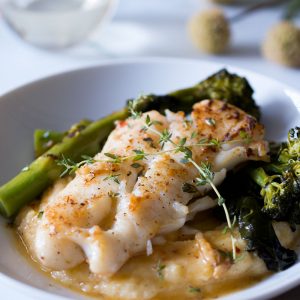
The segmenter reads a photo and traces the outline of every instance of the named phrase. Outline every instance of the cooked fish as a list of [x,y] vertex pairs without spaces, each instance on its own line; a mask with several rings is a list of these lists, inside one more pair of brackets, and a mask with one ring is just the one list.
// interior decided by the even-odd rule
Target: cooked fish
[[[185,224],[189,213],[188,205],[192,198],[204,196],[211,189],[210,185],[194,186],[194,180],[199,174],[194,165],[182,161],[183,153],[174,151],[174,146],[185,138],[186,144],[192,151],[193,160],[198,164],[209,163],[214,173],[214,185],[220,184],[226,176],[226,172],[242,162],[249,160],[267,160],[268,145],[264,140],[264,128],[255,119],[234,106],[215,100],[205,100],[195,105],[189,121],[182,112],[174,113],[167,111],[165,117],[156,111],[145,112],[140,118],[117,122],[115,130],[111,133],[102,151],[94,157],[95,162],[83,166],[76,172],[76,176],[67,185],[46,198],[34,212],[28,207],[19,228],[34,257],[44,266],[54,270],[63,270],[71,268],[85,261],[89,264],[91,272],[104,276],[110,276],[117,272],[129,258],[145,251],[151,239],[177,230]],[[167,131],[171,136],[171,142],[167,141],[162,149],[159,133]],[[137,161],[133,160],[141,149],[148,155],[145,159]],[[121,163],[114,161],[108,161],[107,152],[112,157],[128,157]],[[153,120],[151,130],[142,130],[148,119]],[[187,184],[194,187],[195,193],[188,192],[182,187]],[[198,209],[212,207],[211,200],[207,205],[197,205]],[[207,141],[218,141],[218,145],[207,145]]]

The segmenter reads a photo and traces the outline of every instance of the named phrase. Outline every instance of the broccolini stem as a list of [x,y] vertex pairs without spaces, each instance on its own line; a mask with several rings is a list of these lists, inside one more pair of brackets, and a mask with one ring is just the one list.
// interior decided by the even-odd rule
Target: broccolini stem
[[255,169],[251,169],[250,174],[251,178],[262,188],[266,186],[269,181],[269,177],[266,173],[262,167]]
[[69,137],[73,136],[77,134],[84,129],[90,124],[92,123],[92,121],[84,119],[73,125],[68,131],[64,132],[52,131],[50,130],[36,129],[34,133],[34,148],[35,156],[36,158],[42,155],[56,144],[61,142],[62,141],[64,137],[68,135]]
[[125,119],[128,115],[128,110],[124,109],[119,112],[114,113],[104,118],[94,122],[89,125],[83,130],[75,136],[71,137],[66,136],[61,143],[57,144],[37,159],[14,178],[0,188],[0,213],[5,217],[10,217],[16,214],[20,208],[35,199],[48,187],[59,178],[63,168],[56,163],[57,159],[64,155],[75,161],[79,160],[82,154],[95,155],[99,150],[99,144],[106,138],[113,128],[115,120]]
[[36,158],[40,156],[56,144],[62,141],[64,137],[65,133],[63,132],[53,131],[40,129],[36,129],[34,133],[34,150],[35,156]]

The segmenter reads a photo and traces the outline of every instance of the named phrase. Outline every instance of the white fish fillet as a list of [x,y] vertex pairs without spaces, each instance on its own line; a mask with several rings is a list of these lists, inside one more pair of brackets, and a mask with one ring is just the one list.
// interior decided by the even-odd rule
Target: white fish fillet
[[[77,171],[74,179],[65,187],[42,203],[39,209],[44,212],[41,218],[32,214],[26,216],[21,223],[20,230],[33,255],[46,267],[55,270],[64,270],[75,266],[86,260],[92,272],[104,276],[112,276],[131,257],[145,251],[150,239],[177,230],[185,224],[189,211],[187,206],[195,194],[185,192],[182,188],[184,183],[191,183],[199,175],[194,165],[181,162],[183,154],[169,151],[175,147],[169,142],[164,145],[164,154],[149,156],[133,167],[132,158],[119,164],[98,161],[109,159],[103,154],[108,152],[121,156],[132,156],[135,149],[142,149],[147,153],[157,153],[160,149],[159,136],[151,131],[141,131],[147,115],[153,120],[158,121],[151,128],[159,132],[168,129],[172,135],[172,141],[178,143],[182,138],[187,137],[186,145],[196,144],[202,138],[217,139],[222,142],[221,148],[192,146],[193,158],[197,163],[209,162],[215,174],[214,182],[217,186],[224,180],[227,171],[244,161],[251,160],[267,160],[267,144],[264,140],[264,129],[256,120],[235,107],[216,100],[205,100],[195,105],[191,118],[192,122],[186,122],[184,114],[167,112],[165,117],[156,111],[144,113],[141,119],[130,119],[118,122],[116,128],[110,135],[101,153],[95,156],[97,162],[83,166]],[[209,185],[198,186],[199,197],[205,195],[210,189]]]

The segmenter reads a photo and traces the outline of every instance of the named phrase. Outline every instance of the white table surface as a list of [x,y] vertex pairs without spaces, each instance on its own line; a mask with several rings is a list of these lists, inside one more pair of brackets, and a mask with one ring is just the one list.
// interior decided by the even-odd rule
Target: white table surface
[[[230,51],[226,54],[219,56],[211,56],[202,54],[193,47],[186,33],[186,22],[189,16],[208,5],[205,0],[120,0],[120,5],[112,23],[100,33],[96,34],[86,42],[74,48],[61,51],[52,52],[36,48],[23,42],[6,26],[0,16],[0,95],[16,87],[45,76],[67,70],[102,62],[108,59],[116,59],[120,58],[153,56],[195,58],[238,66],[270,76],[295,88],[300,88],[300,70],[286,68],[269,62],[262,58],[260,51],[260,45],[269,27],[280,19],[281,12],[277,9],[271,9],[258,12],[232,26],[233,40]],[[293,300],[300,299],[300,287],[288,293],[277,298]],[[20,294],[18,298],[14,291],[5,291],[5,298],[1,295],[1,300],[12,299],[19,299],[30,300]],[[225,10],[230,17],[238,12],[239,8],[230,8]]]

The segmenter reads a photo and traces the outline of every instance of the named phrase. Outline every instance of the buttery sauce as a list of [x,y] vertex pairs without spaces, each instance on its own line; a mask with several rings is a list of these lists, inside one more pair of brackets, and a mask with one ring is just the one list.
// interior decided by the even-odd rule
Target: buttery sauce
[[[132,258],[112,277],[104,279],[90,272],[86,262],[70,270],[58,271],[45,270],[40,264],[30,257],[23,242],[22,237],[18,235],[17,242],[21,254],[29,258],[34,268],[38,269],[64,286],[87,296],[105,300],[130,299],[150,299],[155,300],[172,299],[176,300],[189,299],[213,299],[248,287],[260,281],[270,274],[261,260],[252,253],[243,252],[240,259],[225,270],[221,271],[220,276],[212,277],[215,271],[214,267],[199,258],[197,242],[189,236],[178,231],[166,237],[167,241],[163,245],[154,245],[152,255],[143,254]],[[214,248],[225,252],[230,242],[229,234],[224,234],[219,226],[217,230],[211,230],[220,224],[211,214],[206,212],[205,217],[196,219],[203,221],[191,224],[204,232],[204,237]],[[237,244],[239,248],[243,249],[245,243],[239,238]]]
[[[192,286],[185,282],[178,287],[170,287],[168,284],[160,283],[160,287],[162,291],[152,298],[148,298],[148,295],[152,292],[152,288],[153,281],[150,279],[148,283],[144,285],[144,288],[149,290],[145,292],[145,296],[149,299],[154,300],[163,300],[170,299],[174,300],[193,299],[215,299],[230,293],[236,292],[251,286],[259,282],[268,276],[267,272],[265,275],[243,276],[229,280],[224,279],[216,283],[208,283],[200,286],[200,288]],[[82,264],[82,265],[66,272],[52,272],[52,277],[68,288],[93,297],[98,299],[101,294],[97,292],[95,288],[99,283],[90,279],[90,275],[87,264]],[[128,281],[129,276],[119,275],[114,278],[119,281],[122,287],[128,288],[126,281]],[[114,296],[103,296],[99,299],[108,300],[123,300],[124,298],[117,298]],[[139,284],[143,284],[143,281],[138,281],[131,287],[138,287]],[[133,298],[125,298],[127,299],[142,299],[140,293]],[[131,292],[126,292],[127,294],[131,294]],[[114,288],[112,285],[112,291]]]

